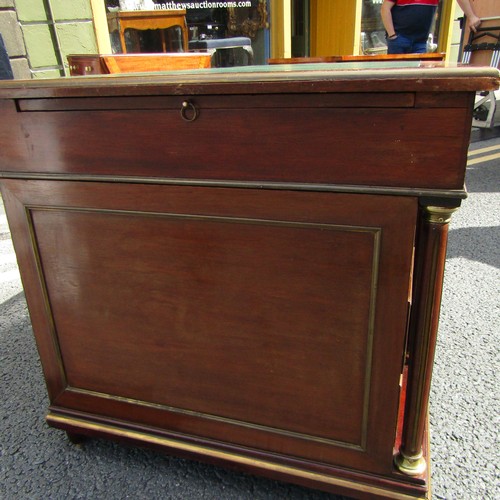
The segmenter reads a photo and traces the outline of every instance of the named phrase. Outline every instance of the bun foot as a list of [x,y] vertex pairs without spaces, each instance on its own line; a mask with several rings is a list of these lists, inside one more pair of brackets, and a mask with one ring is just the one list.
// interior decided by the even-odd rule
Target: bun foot
[[68,432],[66,432],[68,440],[73,444],[76,445],[82,445],[88,439],[87,436],[85,436],[81,434],[66,431]]

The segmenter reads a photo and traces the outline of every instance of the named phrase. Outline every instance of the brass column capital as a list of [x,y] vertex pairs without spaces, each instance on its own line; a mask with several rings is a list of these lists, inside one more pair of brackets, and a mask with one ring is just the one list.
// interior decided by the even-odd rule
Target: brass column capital
[[458,207],[448,208],[449,207],[429,206],[425,206],[425,218],[427,222],[438,224],[447,224],[451,221],[451,217],[454,212],[459,209]]

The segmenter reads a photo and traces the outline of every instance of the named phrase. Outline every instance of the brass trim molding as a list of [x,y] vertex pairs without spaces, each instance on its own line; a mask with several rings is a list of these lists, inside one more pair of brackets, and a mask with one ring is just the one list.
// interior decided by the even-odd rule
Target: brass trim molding
[[294,438],[347,448],[362,452],[366,452],[369,416],[370,391],[373,351],[376,307],[381,238],[381,228],[360,226],[275,220],[269,219],[258,219],[238,217],[139,211],[131,211],[125,210],[43,205],[30,205],[25,208],[31,220],[31,211],[57,211],[81,213],[97,213],[123,215],[141,215],[139,216],[191,220],[200,220],[212,222],[235,224],[266,225],[288,227],[371,234],[373,238],[372,271],[371,278],[370,302],[368,318],[368,326],[366,334],[366,357],[367,361],[364,376],[364,382],[359,444],[283,429],[275,428],[260,424],[242,421],[218,415],[213,415],[162,404],[143,401],[81,388],[71,387],[67,384],[67,376],[59,341],[56,322],[53,316],[42,268],[41,260],[35,238],[32,240],[33,250],[37,256],[37,262],[38,272],[43,285],[46,307],[52,326],[53,343],[58,353],[62,382],[70,391],[137,405],[154,407],[176,413],[190,415],[209,420],[223,422],[242,427],[283,435]]
[[171,185],[201,187],[214,187],[283,190],[361,194],[375,194],[399,196],[407,196],[431,198],[441,198],[458,200],[458,206],[461,200],[467,198],[467,193],[465,189],[435,189],[380,186],[369,186],[345,184],[326,184],[291,182],[284,183],[280,182],[262,181],[264,182],[209,179],[187,179],[155,177],[72,174],[32,173],[20,172],[0,172],[0,179],[59,180],[81,182],[101,182],[143,184]]
[[66,372],[62,355],[59,342],[58,341],[55,322],[44,273],[39,248],[37,242],[35,229],[31,211],[28,206],[24,206],[32,253],[38,278],[46,314],[45,315],[48,321],[50,333],[49,333],[57,360],[58,368],[60,377],[60,381],[63,387],[68,385]]
[[451,220],[452,215],[458,208],[453,208],[433,206],[425,206],[426,216],[426,220],[431,223],[442,224],[448,224]]
[[[182,408],[174,407],[158,403],[153,403],[145,401],[85,389],[73,387],[68,387],[67,390],[73,393],[78,394],[87,395],[91,397],[100,398],[145,407],[154,408],[165,411],[228,424],[260,431],[273,433],[293,438],[351,449],[357,451],[365,451],[364,447],[360,445],[339,441],[287,430],[243,421],[225,417]],[[363,432],[363,437],[367,433]]]
[[46,418],[48,423],[58,428],[74,427],[83,431],[91,431],[105,433],[112,436],[141,441],[147,444],[168,447],[182,451],[261,469],[331,485],[346,488],[364,493],[376,495],[382,495],[389,499],[404,500],[426,499],[427,495],[417,496],[394,492],[386,489],[328,475],[279,464],[261,459],[257,459],[243,455],[220,450],[207,446],[194,445],[170,438],[162,437],[147,433],[121,428],[107,424],[100,424],[76,418],[60,416],[50,412]]

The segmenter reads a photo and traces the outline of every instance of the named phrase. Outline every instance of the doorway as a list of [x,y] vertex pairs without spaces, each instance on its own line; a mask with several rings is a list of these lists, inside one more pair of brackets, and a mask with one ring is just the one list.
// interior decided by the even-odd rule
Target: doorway
[[292,38],[292,57],[306,57],[310,56],[310,0],[292,0],[292,20],[291,18],[292,26],[291,32]]

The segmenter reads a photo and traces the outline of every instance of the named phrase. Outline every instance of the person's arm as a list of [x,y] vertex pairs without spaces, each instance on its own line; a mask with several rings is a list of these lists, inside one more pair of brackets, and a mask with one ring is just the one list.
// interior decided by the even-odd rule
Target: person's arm
[[457,0],[457,2],[463,11],[469,22],[470,27],[474,33],[477,28],[480,24],[481,20],[475,13],[471,4],[470,0]]
[[381,18],[385,29],[387,33],[387,38],[390,39],[395,37],[396,35],[394,28],[391,11],[395,4],[394,0],[384,0],[384,1],[381,7]]

